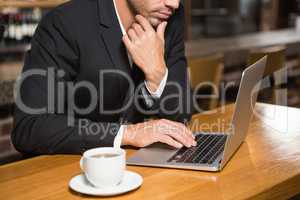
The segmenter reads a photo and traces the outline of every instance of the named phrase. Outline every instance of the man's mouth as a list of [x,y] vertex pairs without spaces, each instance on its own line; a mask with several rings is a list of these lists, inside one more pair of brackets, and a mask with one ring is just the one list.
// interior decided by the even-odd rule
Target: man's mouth
[[161,11],[157,13],[157,17],[163,20],[168,20],[172,14],[172,12],[166,11]]
[[173,12],[169,9],[167,10],[162,10],[158,12],[165,15],[170,15],[168,16],[172,15]]

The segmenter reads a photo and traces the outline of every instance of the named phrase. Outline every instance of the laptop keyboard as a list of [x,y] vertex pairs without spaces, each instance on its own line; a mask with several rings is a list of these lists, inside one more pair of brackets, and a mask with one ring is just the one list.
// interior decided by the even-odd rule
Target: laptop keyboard
[[196,136],[197,146],[189,148],[184,147],[178,150],[175,155],[172,156],[167,162],[187,163],[209,164],[212,164],[219,155],[223,152],[225,145],[227,137],[227,135],[222,135],[204,134],[200,134]]

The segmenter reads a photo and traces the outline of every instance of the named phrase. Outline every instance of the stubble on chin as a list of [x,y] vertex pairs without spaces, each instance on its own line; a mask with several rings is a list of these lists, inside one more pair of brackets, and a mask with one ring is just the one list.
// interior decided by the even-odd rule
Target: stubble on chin
[[149,16],[148,20],[153,27],[156,28],[161,22],[162,24],[162,21],[156,18],[150,17]]

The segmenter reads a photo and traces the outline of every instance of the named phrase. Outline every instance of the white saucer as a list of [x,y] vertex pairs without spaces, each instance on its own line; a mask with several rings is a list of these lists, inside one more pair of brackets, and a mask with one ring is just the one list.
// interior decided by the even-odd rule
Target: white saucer
[[125,171],[125,173],[122,182],[118,185],[114,187],[106,188],[97,188],[91,185],[85,177],[84,174],[76,175],[78,176],[73,177],[69,183],[69,187],[75,191],[84,194],[98,196],[110,196],[122,194],[136,189],[142,185],[143,179],[140,175],[134,172],[129,171]]

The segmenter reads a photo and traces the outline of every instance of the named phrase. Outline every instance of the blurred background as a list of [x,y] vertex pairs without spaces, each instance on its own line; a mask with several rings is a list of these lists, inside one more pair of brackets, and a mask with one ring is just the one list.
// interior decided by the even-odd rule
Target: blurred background
[[[246,67],[265,55],[269,55],[266,84],[269,86],[259,96],[260,102],[300,107],[300,0],[184,0],[185,14],[185,30],[186,52],[192,87],[199,94],[217,94],[215,98],[198,98],[194,101],[198,104],[196,113],[212,109],[222,105],[234,102],[237,92],[242,72]],[[0,0],[0,33],[2,37],[0,44],[0,164],[15,161],[23,158],[13,147],[10,141],[10,133],[13,121],[12,116],[14,108],[14,99],[13,90],[15,82],[22,69],[24,54],[30,47],[30,41],[39,22],[43,16],[54,7],[66,1],[64,0]],[[208,82],[216,84],[215,88],[205,86],[197,88],[198,83]]]

